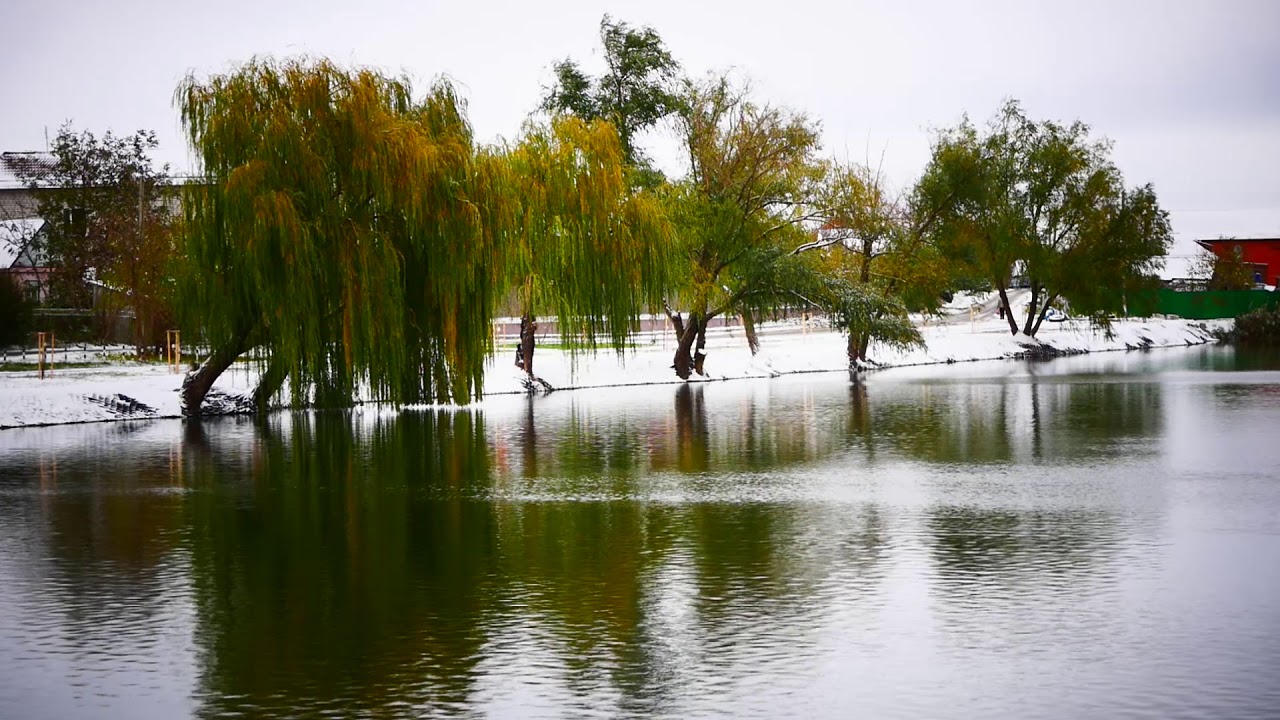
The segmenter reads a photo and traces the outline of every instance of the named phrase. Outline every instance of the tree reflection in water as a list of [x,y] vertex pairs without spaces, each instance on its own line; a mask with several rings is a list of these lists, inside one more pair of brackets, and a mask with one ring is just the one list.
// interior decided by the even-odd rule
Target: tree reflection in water
[[[1053,639],[1062,614],[1124,615],[1100,589],[1116,584],[1120,569],[1142,573],[1141,553],[1125,555],[1130,536],[1159,525],[1165,499],[1143,494],[1143,474],[1166,431],[1167,389],[1158,383],[1047,373],[1008,378],[896,382],[883,378],[683,386],[609,395],[577,394],[515,400],[480,410],[284,414],[260,421],[187,422],[162,438],[137,440],[125,426],[54,452],[0,458],[0,478],[30,477],[32,500],[0,493],[0,521],[23,537],[61,627],[84,649],[133,646],[121,627],[165,624],[172,607],[190,605],[199,684],[193,691],[201,715],[442,714],[521,708],[618,714],[715,712],[718,694],[745,694],[759,676],[795,690],[836,657],[847,663],[858,642],[884,643],[920,627],[964,653],[1033,630]],[[1199,392],[1189,396],[1225,409],[1250,400]]]

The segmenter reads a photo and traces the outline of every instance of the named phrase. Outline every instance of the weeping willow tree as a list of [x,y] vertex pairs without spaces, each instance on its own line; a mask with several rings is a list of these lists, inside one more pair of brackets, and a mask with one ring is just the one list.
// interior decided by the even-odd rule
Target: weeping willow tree
[[505,154],[510,202],[501,206],[512,211],[494,219],[506,237],[506,276],[521,312],[521,337],[515,363],[534,381],[534,340],[539,314],[555,314],[561,337],[572,354],[580,349],[594,350],[603,336],[616,351],[622,352],[642,310],[658,306],[668,278],[665,250],[670,234],[660,203],[649,191],[631,191],[630,170],[619,135],[610,122],[562,116],[546,124],[529,124],[519,143]]
[[268,360],[256,398],[264,403],[289,375],[296,403],[311,389],[318,404],[349,402],[358,383],[366,383],[372,397],[395,402],[464,401],[479,395],[485,358],[491,347],[491,295],[498,281],[498,242],[483,217],[500,210],[475,200],[502,196],[488,189],[501,178],[493,163],[478,162],[462,103],[448,83],[437,83],[416,100],[409,80],[366,69],[345,70],[327,61],[254,59],[231,73],[201,80],[189,75],[175,93],[185,132],[202,166],[204,182],[187,188],[185,250],[191,266],[183,284],[182,305],[188,321],[201,327],[213,353],[183,384],[184,412],[195,415],[214,380],[240,355],[256,346]]

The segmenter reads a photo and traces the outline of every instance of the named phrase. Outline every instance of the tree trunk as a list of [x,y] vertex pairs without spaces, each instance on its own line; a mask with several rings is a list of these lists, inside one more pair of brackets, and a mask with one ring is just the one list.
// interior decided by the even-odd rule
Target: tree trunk
[[683,336],[685,329],[683,320],[681,316],[678,312],[673,312],[667,307],[666,312],[673,326],[677,339]]
[[751,352],[754,357],[759,351],[759,342],[752,311],[748,308],[742,308],[741,315],[745,335]]
[[696,349],[693,356],[694,362],[694,369],[699,375],[706,376],[704,365],[706,354],[704,351],[706,343],[706,327],[708,319],[704,318],[699,323],[697,338]]
[[859,273],[859,279],[860,283],[865,284],[870,281],[870,264],[874,249],[875,238],[863,238],[862,245],[861,261]]
[[227,345],[218,349],[196,370],[190,373],[184,378],[181,389],[181,409],[183,417],[198,417],[205,397],[218,377],[233,364],[237,357],[247,350],[247,332]]
[[1013,314],[1008,298],[1006,290],[1003,286],[997,286],[998,293],[1000,300],[1001,307],[1004,312],[1004,316],[1010,328],[1011,335],[1018,335],[1018,328],[1016,319]]
[[677,331],[677,345],[673,360],[673,366],[678,377],[684,380],[688,380],[694,370],[694,362],[692,354],[693,346],[699,335],[699,320],[696,314],[691,314],[687,323],[682,322],[677,314],[672,319]]
[[[847,345],[847,353],[850,371],[856,371],[858,361],[865,360],[870,338],[869,334],[850,332]],[[870,282],[870,264],[874,249],[874,238],[864,238],[862,242],[859,275],[859,282],[864,285]]]
[[533,376],[533,359],[535,348],[535,336],[538,325],[535,318],[531,314],[527,313],[521,317],[520,338],[516,353],[516,366],[522,369],[531,377]]
[[850,332],[847,339],[847,346],[846,353],[850,370],[856,370],[858,361],[863,358],[861,349],[862,343],[860,334],[855,332]]
[[146,346],[145,339],[147,335],[146,330],[146,319],[138,301],[136,262],[129,263],[129,277],[127,291],[132,299],[133,307],[135,315],[132,330],[135,352],[139,358],[149,357],[150,355]]
[[1030,337],[1033,336],[1038,325],[1035,321],[1039,307],[1038,305],[1040,297],[1040,286],[1036,283],[1032,283],[1032,292],[1022,333]]
[[1037,333],[1047,313],[1052,306],[1052,303],[1058,298],[1056,293],[1048,296],[1045,301],[1043,306],[1037,318],[1034,326],[1030,335],[1033,336]]
[[865,361],[867,358],[867,354],[871,337],[869,333],[850,332],[847,340],[846,353],[848,358],[850,370],[856,369],[858,361]]
[[265,413],[269,408],[269,402],[280,390],[288,373],[288,368],[281,358],[273,353],[253,393],[253,402],[259,413]]

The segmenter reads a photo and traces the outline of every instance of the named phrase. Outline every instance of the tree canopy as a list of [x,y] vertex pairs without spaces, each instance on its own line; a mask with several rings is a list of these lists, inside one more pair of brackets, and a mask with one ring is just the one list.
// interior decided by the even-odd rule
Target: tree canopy
[[823,224],[811,248],[822,250],[821,274],[828,279],[825,297],[834,323],[848,334],[847,353],[852,367],[865,359],[872,339],[903,348],[924,342],[907,315],[909,304],[924,310],[934,309],[949,277],[943,258],[913,229],[907,210],[890,194],[881,175],[863,164],[827,163],[820,192]]
[[367,382],[372,397],[400,402],[465,401],[479,395],[484,361],[491,344],[491,293],[497,281],[499,247],[483,216],[501,210],[480,200],[500,178],[490,163],[478,161],[463,106],[450,84],[439,81],[418,99],[409,80],[366,69],[347,71],[327,61],[254,59],[227,75],[186,79],[175,94],[186,133],[201,162],[204,180],[187,187],[185,240],[191,271],[186,278],[184,304],[217,351],[206,375],[189,384],[188,411],[192,413],[220,368],[249,347],[263,347],[282,372],[292,376],[295,397],[314,387],[317,400],[349,400],[357,382]]
[[1031,288],[1031,300],[1022,333],[1034,335],[1052,303],[1060,296],[1070,302],[1074,311],[1104,320],[1108,312],[1120,312],[1124,289],[1142,284],[1173,240],[1166,212],[1161,209],[1150,185],[1126,191],[1121,174],[1110,160],[1110,142],[1089,140],[1089,128],[1079,121],[1066,126],[1051,121],[1031,122],[1016,102],[1009,101],[981,133],[968,119],[938,135],[930,162],[915,190],[914,209],[932,241],[952,259],[966,264],[987,278],[999,293],[1012,334],[1019,330],[1007,297],[1015,272],[1022,272]]
[[811,238],[809,224],[820,215],[811,204],[820,175],[818,125],[802,113],[751,101],[748,91],[723,76],[687,83],[679,126],[690,163],[688,176],[672,186],[667,199],[676,233],[675,256],[682,269],[675,304],[688,310],[687,319],[668,309],[680,337],[674,361],[677,374],[685,378],[700,369],[707,322],[729,311],[743,313],[748,322],[751,312],[775,308],[784,303],[799,304],[795,289],[813,272],[810,260],[791,251]]
[[555,80],[543,100],[542,108],[553,113],[571,113],[587,121],[602,119],[613,123],[617,129],[626,163],[639,168],[635,180],[650,187],[660,182],[662,176],[653,170],[646,155],[636,144],[637,135],[678,110],[681,100],[676,90],[676,80],[679,67],[654,29],[648,27],[634,28],[605,14],[600,25],[600,35],[607,70],[597,78],[590,77],[570,58],[554,64]]
[[[741,316],[755,352],[754,318],[797,306],[826,313],[849,337],[849,362],[864,361],[872,339],[901,347],[922,342],[907,311],[932,311],[955,276],[996,288],[1014,333],[1019,332],[1007,294],[1019,274],[1032,288],[1024,333],[1034,335],[1050,306],[1064,297],[1078,313],[1103,319],[1123,302],[1123,291],[1143,284],[1171,240],[1169,222],[1150,185],[1127,190],[1105,140],[1093,140],[1083,123],[1033,122],[1011,101],[982,129],[966,120],[938,134],[929,165],[912,191],[894,195],[869,167],[820,159],[820,125],[803,113],[753,100],[748,89],[723,75],[676,84],[677,66],[654,30],[605,19],[600,25],[607,72],[594,79],[565,59],[541,108],[513,143],[478,147],[454,87],[441,80],[419,96],[408,79],[311,59],[255,59],[224,75],[186,79],[175,93],[186,134],[200,161],[201,178],[186,187],[181,308],[216,352],[186,386],[185,405],[193,413],[215,376],[243,352],[258,347],[264,366],[260,402],[292,377],[293,399],[340,404],[360,394],[397,403],[468,400],[479,396],[496,309],[514,305],[523,319],[518,363],[531,377],[536,318],[554,314],[568,349],[624,348],[641,312],[662,304],[679,336],[672,366],[682,379],[703,371],[707,323],[728,313]],[[654,171],[636,143],[638,134],[671,115],[688,161],[688,173],[671,183]]]
[[538,314],[554,314],[571,353],[580,345],[594,350],[599,336],[607,336],[614,350],[621,352],[641,313],[659,305],[668,281],[666,250],[671,234],[659,200],[648,191],[632,191],[619,137],[612,124],[603,120],[588,121],[568,115],[555,118],[550,124],[528,124],[520,141],[504,154],[512,195],[506,205],[514,211],[501,233],[505,238],[505,280],[517,295],[522,318],[521,367],[533,375],[533,326]]

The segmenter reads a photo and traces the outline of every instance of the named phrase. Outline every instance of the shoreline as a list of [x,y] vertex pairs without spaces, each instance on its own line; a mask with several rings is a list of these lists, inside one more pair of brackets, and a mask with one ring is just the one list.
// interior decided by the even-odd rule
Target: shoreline
[[[844,335],[828,329],[808,329],[793,321],[760,325],[761,351],[752,357],[739,327],[727,327],[708,334],[706,376],[680,380],[669,366],[674,345],[667,332],[637,335],[637,345],[621,357],[608,350],[575,356],[558,349],[539,349],[535,355],[535,373],[551,385],[551,392],[773,378],[788,375],[848,372]],[[1009,334],[1005,321],[992,319],[954,321],[954,317],[920,327],[927,346],[906,351],[872,347],[871,360],[861,370],[871,373],[889,369],[1000,360],[1022,360],[1102,352],[1197,346],[1214,342],[1212,331],[1231,322],[1158,319],[1126,319],[1117,321],[1109,338],[1101,331],[1070,320],[1042,330],[1037,338]],[[0,430],[102,422],[181,418],[178,393],[184,374],[171,373],[165,366],[120,364],[57,371],[46,380],[38,380],[34,371],[0,372]],[[252,392],[258,374],[254,366],[235,367],[218,379],[205,405],[215,405],[205,416],[253,414],[237,409]],[[463,406],[413,405],[404,407],[440,407],[473,408],[489,397],[528,394],[523,372],[515,368],[505,347],[495,354],[485,376],[485,391],[480,400]],[[375,400],[357,399],[352,408],[378,404]]]

